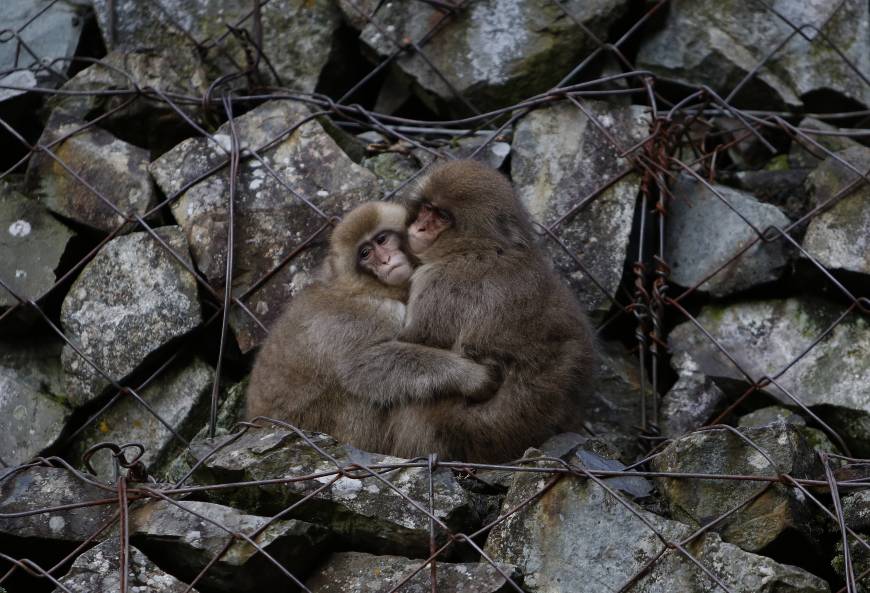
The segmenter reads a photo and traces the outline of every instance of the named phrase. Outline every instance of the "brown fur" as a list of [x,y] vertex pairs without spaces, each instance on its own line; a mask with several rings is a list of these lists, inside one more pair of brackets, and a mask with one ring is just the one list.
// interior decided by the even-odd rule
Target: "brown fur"
[[330,242],[330,251],[313,284],[296,296],[271,330],[256,361],[247,393],[247,418],[264,416],[286,421],[301,428],[328,433],[339,440],[369,451],[389,451],[385,426],[390,406],[413,401],[425,401],[446,394],[465,393],[472,395],[491,387],[488,370],[456,353],[394,340],[403,325],[407,287],[388,287],[360,268],[357,262],[357,247],[381,231],[390,230],[404,235],[407,215],[403,207],[393,204],[370,202],[355,209],[334,229]]
[[558,432],[580,429],[583,411],[577,397],[592,369],[594,336],[579,304],[536,245],[529,216],[516,197],[508,180],[491,168],[473,161],[453,161],[437,168],[421,185],[420,198],[453,215],[454,224],[442,232],[430,247],[418,255],[422,264],[412,276],[406,323],[399,340],[457,350],[478,361],[499,365],[504,381],[495,396],[481,404],[456,399],[403,406],[390,417],[394,453],[404,457],[416,457],[433,451],[443,458],[483,462],[504,461],[521,456],[526,448],[537,445]]

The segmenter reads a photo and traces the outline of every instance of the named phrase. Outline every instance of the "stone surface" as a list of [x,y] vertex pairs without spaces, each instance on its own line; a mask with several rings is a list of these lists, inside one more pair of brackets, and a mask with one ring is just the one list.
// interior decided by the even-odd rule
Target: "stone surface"
[[[578,0],[568,0],[560,5],[532,0],[484,0],[469,5],[422,45],[425,58],[413,51],[402,54],[396,61],[398,69],[412,80],[419,97],[433,106],[446,104],[461,105],[451,86],[480,109],[509,105],[535,94],[544,92],[557,83],[586,55],[597,47],[597,42],[578,25],[575,19],[599,38],[606,39],[609,26],[623,14],[628,3],[623,0],[597,0],[591,3]],[[380,58],[391,55],[405,39],[420,43],[445,14],[434,6],[394,2],[382,4],[377,0],[340,0],[340,5],[351,25],[361,30],[360,40]],[[372,14],[379,7],[370,24],[366,17]]]
[[866,532],[870,531],[870,490],[861,490],[842,497],[842,505],[844,517],[847,526],[858,532]]
[[[39,203],[20,194],[5,184],[0,182],[0,251],[3,255],[0,259],[0,280],[22,298],[36,300],[45,295],[55,283],[57,268],[73,234],[71,230],[51,216]],[[20,302],[8,291],[0,285],[0,308],[14,305]]]
[[[844,134],[855,133],[847,129],[839,129],[831,125],[811,117],[806,117],[799,122],[797,127],[803,130],[818,130],[822,133],[803,132],[810,138],[825,149],[834,153],[854,147],[859,146],[859,142]],[[813,168],[830,156],[826,152],[805,139],[798,140],[794,139],[791,144],[788,156],[788,164],[794,168]]]
[[[664,545],[653,529],[671,542],[683,540],[694,531],[689,526],[660,517],[641,509],[628,500],[619,501],[594,482],[568,477],[561,480],[537,500],[511,515],[491,531],[484,550],[495,560],[515,564],[524,575],[524,588],[531,593],[594,593],[620,590],[648,563],[664,553],[630,590],[642,593],[701,593],[716,590],[714,582],[691,561],[675,550],[664,550]],[[736,546],[721,541],[716,533],[708,533],[685,545],[688,552],[735,593],[756,593],[762,591],[820,593],[830,591],[824,581],[799,568],[777,563],[768,558],[745,552]],[[509,509],[541,490],[548,479],[538,474],[517,472],[503,508]]]
[[11,518],[0,518],[0,533],[5,537],[30,538],[70,542],[81,542],[91,537],[98,528],[113,515],[117,507],[117,495],[109,490],[103,489],[84,481],[65,468],[41,467],[30,467],[9,475],[5,469],[0,484],[0,514],[19,513],[97,500],[112,499],[106,503],[34,514]]
[[[852,453],[861,456],[870,454],[870,396],[866,388],[870,378],[870,327],[864,318],[850,314],[805,355],[776,380],[778,385],[822,416],[844,438]],[[814,298],[794,298],[785,300],[750,301],[731,305],[712,305],[704,308],[697,317],[698,321],[754,380],[779,374],[810,346],[843,313],[843,307]],[[719,382],[745,382],[744,376],[694,324],[687,322],[675,327],[669,337],[669,346],[673,353],[689,352],[699,365],[699,371]],[[765,390],[786,405],[794,406],[795,402],[776,386],[772,385]]]
[[[64,588],[57,588],[54,593],[115,593],[121,590],[120,555],[117,540],[112,539],[95,546],[77,558],[67,574],[59,580]],[[127,575],[127,590],[136,593],[196,593],[197,589],[188,589],[186,585],[174,577],[162,571],[147,558],[144,554],[131,545],[128,549],[129,559]]]
[[739,258],[705,281],[707,277],[728,262],[759,236],[748,223],[763,233],[768,226],[784,228],[791,222],[778,208],[758,201],[751,195],[720,185],[713,185],[712,190],[697,179],[681,176],[672,189],[673,199],[669,203],[665,245],[665,260],[671,268],[670,281],[685,287],[693,287],[700,282],[699,290],[720,297],[778,279],[784,271],[788,262],[788,244],[781,238],[767,243],[759,242],[740,254]]
[[[364,479],[342,477],[311,500],[292,511],[291,517],[325,525],[352,542],[374,552],[427,555],[429,547],[429,518],[408,502],[399,491],[424,508],[429,508],[429,477],[425,468],[408,468],[383,475],[399,492],[363,470]],[[298,477],[336,470],[336,465],[309,445],[295,433],[280,431],[252,430],[207,459],[194,475],[194,482],[206,483]],[[228,490],[220,489],[208,493],[211,500],[258,514],[276,514],[334,479],[331,474],[312,479]],[[448,469],[434,472],[434,515],[453,529],[466,529],[473,517],[468,497]],[[404,460],[360,451],[338,443],[326,434],[307,433],[314,443],[342,464],[361,463],[365,465],[399,463]],[[220,437],[212,441],[193,441],[191,450],[201,459],[214,447],[232,437]]]
[[[187,333],[201,322],[201,313],[194,276],[147,232],[139,232],[113,239],[87,264],[71,287],[61,309],[61,320],[66,336],[76,344],[83,353],[115,380],[120,380],[129,374],[149,355],[170,341]],[[68,345],[63,350],[62,360],[67,379],[68,398],[75,405],[81,405],[98,396],[110,383]],[[155,234],[189,265],[188,245],[180,228],[171,226],[156,229]]]
[[160,499],[134,510],[130,517],[131,542],[161,567],[190,583],[228,545],[230,546],[197,583],[197,587],[210,591],[241,592],[247,591],[256,592],[290,587],[293,581],[245,539],[232,540],[231,532],[243,534],[251,538],[257,546],[299,579],[308,574],[324,550],[330,534],[324,528],[297,520],[280,520],[271,522],[268,518],[244,514],[232,508],[205,502],[178,501],[175,505]]
[[[281,137],[276,146],[260,152],[266,163],[289,187],[330,216],[339,215],[361,202],[378,198],[379,192],[376,176],[349,159],[316,121],[308,121],[289,136],[280,137],[281,133],[311,114],[304,106],[287,101],[266,103],[236,119],[235,124],[242,146],[256,149]],[[325,224],[326,220],[274,178],[258,160],[252,158],[241,164],[234,214],[234,233],[235,241],[233,287],[236,294],[241,293],[273,269],[288,255]],[[214,286],[223,289],[226,268],[227,198],[229,191],[228,169],[225,168],[191,187],[172,206],[172,212],[186,234],[197,266]],[[231,140],[226,123],[215,132],[220,148],[204,138],[193,138],[180,144],[152,164],[151,171],[164,193],[171,194],[226,159]],[[328,231],[324,230],[311,245],[273,276],[245,301],[248,308],[268,328],[288,301],[311,280],[311,273],[322,257]],[[249,316],[235,307],[231,315],[231,323],[243,353],[249,351],[264,338],[264,332]]]
[[[791,220],[797,220],[809,210],[810,202],[805,185],[806,178],[809,173],[809,169],[773,169],[738,171],[725,182],[749,193],[760,201],[774,206],[780,210]],[[723,174],[719,179],[730,177]],[[777,165],[783,161],[779,160]]]
[[160,50],[153,48],[139,48],[129,51],[116,50],[101,58],[100,62],[85,68],[64,84],[61,90],[65,93],[46,98],[47,108],[78,120],[92,119],[102,115],[100,126],[134,145],[151,148],[154,154],[160,154],[196,132],[171,106],[161,100],[148,100],[143,95],[130,103],[131,95],[106,93],[135,89],[134,85],[147,91],[156,99],[162,94],[171,98],[175,107],[195,122],[202,123],[201,104],[182,101],[177,97],[201,97],[207,93],[209,81],[198,54],[194,49],[176,48]]
[[[809,225],[802,245],[804,249],[826,268],[839,269],[870,275],[870,182],[861,180],[858,187],[836,201],[832,207],[814,216]],[[824,203],[850,184],[859,179],[858,175],[830,156],[808,178],[814,206]],[[865,175],[870,175],[870,148],[858,146],[835,154]]]
[[4,428],[0,434],[0,466],[13,466],[26,462],[51,445],[60,437],[70,412],[69,408],[65,405],[62,372],[60,362],[61,342],[43,339],[35,341],[0,342],[0,418],[4,418]]
[[[243,0],[163,0],[159,5],[135,0],[124,0],[112,3],[108,0],[93,0],[99,24],[109,49],[134,49],[140,47],[161,47],[173,52],[189,50],[195,42],[205,47],[205,59],[213,71],[212,75],[234,73],[247,68],[245,50],[256,51],[229,31],[228,26],[253,31],[250,2]],[[340,13],[331,0],[274,0],[262,5],[262,50],[281,80],[275,80],[264,60],[260,60],[260,73],[273,83],[298,91],[313,91],[332,50],[334,34],[340,23]],[[113,5],[117,16],[114,35],[110,28],[110,9]]]
[[[52,147],[52,151],[63,164],[42,152],[34,154],[28,166],[27,185],[29,192],[55,213],[91,228],[105,232],[111,231],[124,222],[124,216],[142,216],[157,203],[153,183],[148,173],[149,155],[148,151],[123,141],[95,126],[76,132],[85,122],[56,112],[49,120],[40,139],[41,145],[48,145],[69,134],[75,134]],[[101,199],[93,189],[113,204],[114,208]],[[75,172],[85,183],[76,178],[71,172]]]
[[[18,37],[5,32],[3,41],[0,45],[0,72],[5,72],[14,68],[25,68],[38,67],[39,63],[50,64],[53,60],[71,58],[75,53],[84,22],[86,7],[84,3],[73,0],[61,0],[53,3],[42,0],[3,0],[3,29],[17,32]],[[35,71],[41,86],[56,86],[61,82],[70,65],[70,61],[58,61],[51,65],[51,70],[42,67]]]
[[[363,553],[348,552],[335,554],[307,581],[306,586],[314,593],[384,593],[393,589],[411,573],[416,572],[425,561],[395,556],[376,556]],[[498,563],[498,569],[489,563],[470,563],[456,564],[437,562],[437,590],[455,593],[504,593],[515,590],[505,575],[515,583],[520,582],[514,567],[503,563]],[[431,589],[430,569],[427,565],[398,589],[404,593],[429,593]]]
[[[183,437],[190,438],[208,415],[208,403],[214,372],[210,366],[197,358],[187,365],[176,365],[167,370],[139,394],[152,411],[148,409],[131,395],[124,395],[77,437],[72,446],[75,458],[80,460],[82,454],[95,443],[106,441],[120,443],[135,441],[145,446],[145,453],[141,460],[152,474],[159,473],[171,453],[184,445],[155,414],[161,418]],[[102,480],[113,480],[114,464],[110,454],[106,452],[93,455],[91,465]]]
[[[741,505],[745,506],[716,525],[713,529],[721,534],[722,539],[749,551],[759,551],[782,535],[802,537],[809,546],[819,534],[813,530],[819,528],[813,521],[815,509],[799,490],[775,484],[757,498],[754,497],[768,486],[768,482],[721,479],[694,479],[657,477],[659,489],[667,501],[674,518],[699,527]],[[674,473],[775,476],[785,473],[795,478],[819,478],[822,474],[822,466],[798,428],[784,423],[776,423],[761,427],[740,429],[745,439],[725,428],[713,428],[687,435],[672,443],[651,461],[654,471]]]
[[[760,69],[734,99],[737,105],[769,105],[772,100],[798,107],[807,94],[816,91],[833,92],[853,99],[866,105],[870,104],[870,88],[847,64],[850,59],[860,73],[870,71],[870,7],[862,0],[849,0],[836,4],[824,2],[807,3],[783,1],[774,2],[769,10],[762,4],[747,5],[739,0],[679,0],[671,5],[664,28],[646,38],[639,50],[637,67],[693,87],[708,85],[725,97],[752,71],[784,42],[784,46]],[[787,20],[804,29],[786,41],[794,31]],[[835,43],[846,59],[829,46],[829,42]]]
[[[538,223],[548,226],[571,214],[553,230],[588,271],[589,277],[556,242],[545,236],[543,240],[557,267],[567,278],[587,310],[600,317],[607,311],[622,279],[639,189],[639,177],[630,173],[578,210],[574,210],[587,196],[614,179],[630,165],[627,160],[618,158],[619,151],[612,146],[604,132],[579,109],[571,103],[561,103],[555,106],[533,111],[520,120],[516,127],[512,144],[511,175],[518,195]],[[646,136],[649,123],[641,107],[623,107],[597,102],[583,102],[586,108],[607,133],[620,143],[620,149],[628,149]],[[602,286],[601,290],[589,276]]]
[[663,397],[659,411],[659,426],[662,435],[669,438],[676,438],[699,428],[712,418],[716,412],[724,408],[726,401],[726,394],[709,378],[698,371],[698,365],[689,353],[682,352],[671,357],[671,365],[679,374],[677,381]]

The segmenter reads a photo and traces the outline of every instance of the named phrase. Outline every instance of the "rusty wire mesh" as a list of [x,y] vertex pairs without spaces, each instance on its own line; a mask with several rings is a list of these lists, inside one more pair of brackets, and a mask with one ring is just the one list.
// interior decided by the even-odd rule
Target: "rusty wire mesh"
[[[138,101],[163,102],[189,124],[189,135],[210,138],[218,146],[214,136],[190,117],[186,108],[194,106],[232,121],[234,109],[270,100],[301,102],[313,108],[311,118],[325,115],[356,131],[373,130],[444,159],[450,156],[426,139],[427,130],[438,129],[459,136],[483,130],[486,138],[474,151],[479,154],[531,109],[558,103],[574,105],[603,133],[630,166],[588,195],[576,195],[576,205],[557,221],[541,229],[543,239],[557,244],[588,277],[583,254],[575,253],[560,239],[561,226],[587,208],[609,187],[633,171],[642,177],[637,244],[641,246],[631,260],[631,273],[612,302],[611,315],[600,324],[599,332],[614,326],[632,328],[643,397],[637,404],[637,435],[649,453],[630,467],[638,476],[749,481],[758,484],[758,497],[774,483],[801,491],[840,531],[843,540],[870,551],[870,542],[845,525],[839,499],[844,492],[870,486],[864,477],[855,478],[842,470],[862,465],[861,459],[822,455],[827,475],[818,479],[799,479],[780,472],[761,447],[739,431],[719,424],[734,408],[774,384],[810,416],[848,453],[841,437],[776,381],[847,318],[870,314],[870,296],[855,293],[803,249],[795,237],[813,218],[870,180],[870,173],[840,161],[857,179],[786,227],[759,228],[744,219],[756,237],[710,277],[741,257],[755,244],[780,241],[799,251],[842,305],[842,314],[796,358],[774,375],[754,376],[697,320],[691,298],[703,281],[675,295],[669,288],[669,268],[660,238],[667,223],[674,179],[680,173],[694,177],[731,208],[727,198],[711,185],[718,175],[716,158],[730,147],[752,137],[775,152],[762,133],[777,130],[818,157],[841,159],[817,140],[827,134],[849,135],[850,131],[828,132],[804,129],[788,122],[789,112],[738,109],[739,92],[777,54],[785,40],[724,97],[707,87],[691,88],[677,103],[658,92],[655,75],[635,68],[627,48],[666,6],[667,1],[649,2],[616,41],[596,38],[597,48],[576,64],[554,88],[508,107],[484,113],[453,87],[445,74],[437,73],[468,110],[469,116],[452,120],[427,121],[379,114],[354,102],[354,98],[397,58],[409,52],[426,57],[426,43],[473,0],[457,3],[429,1],[444,13],[424,38],[397,40],[398,48],[336,98],[274,86],[257,86],[268,58],[260,47],[259,2],[231,31],[243,31],[253,57],[233,75],[213,81],[206,96],[172,96],[152,88],[131,88],[104,92],[122,100],[104,118]],[[729,430],[767,458],[773,471],[766,475],[679,474],[649,471],[648,464],[668,442],[657,432],[658,399],[668,386],[666,333],[676,320],[694,323],[744,377],[749,387],[703,430]],[[169,195],[143,216],[122,212],[109,197],[89,184],[52,150],[63,141],[100,121],[91,121],[47,145],[35,143],[2,118],[0,125],[18,144],[22,157],[0,174],[0,180],[22,169],[37,153],[48,157],[125,220],[59,278],[51,291],[62,291],[103,246],[132,224],[146,232],[196,278],[204,298],[214,308],[202,326],[215,329],[219,342],[211,399],[209,433],[214,434],[224,372],[224,356],[230,339],[229,312],[235,307],[266,332],[266,325],[245,303],[267,280],[325,234],[336,221],[267,168],[267,172],[322,221],[315,233],[296,245],[289,245],[280,265],[233,296],[233,257],[229,257],[225,286],[214,286],[153,230],[148,218],[174,201],[193,184],[220,169],[230,168],[229,229],[233,229],[233,205],[240,161],[252,159],[309,120],[294,121],[267,145],[241,150],[236,137],[221,164]],[[293,505],[300,506],[341,478],[380,481],[390,488],[390,474],[404,467],[426,468],[431,490],[433,473],[438,466],[466,471],[496,468],[512,472],[536,472],[549,478],[541,489],[473,533],[454,533],[435,513],[430,501],[413,500],[393,487],[413,511],[426,517],[431,527],[430,554],[416,570],[429,572],[433,591],[437,590],[437,563],[452,547],[467,546],[500,571],[478,543],[478,536],[535,502],[560,480],[592,480],[643,521],[626,496],[603,481],[623,472],[592,470],[557,459],[520,460],[499,466],[440,461],[433,457],[392,464],[342,464],[317,447],[305,433],[280,421],[262,419],[237,425],[235,436],[276,427],[297,432],[306,443],[336,465],[331,472],[270,480],[275,483],[319,480],[324,484]],[[0,520],[67,511],[97,504],[116,509],[110,520],[95,527],[92,536],[50,567],[8,550],[0,554],[0,586],[23,573],[68,592],[59,579],[71,560],[103,537],[119,537],[123,564],[120,591],[126,591],[129,510],[143,501],[162,499],[175,506],[180,496],[217,487],[150,483],[136,444],[105,444],[118,461],[120,471],[113,485],[102,482],[58,456],[40,457],[22,466],[3,465],[0,482],[34,466],[62,468],[77,479],[103,490],[104,499],[0,515]],[[191,444],[139,394],[166,370],[185,348],[185,342],[145,380],[133,385],[110,375],[68,338],[45,306],[48,296],[35,302],[15,294],[8,279],[0,278],[0,285],[19,302],[0,314],[0,325],[27,309],[112,385],[114,394],[66,440],[99,421],[102,414],[121,398],[133,398],[141,404],[143,414],[154,414],[184,448]],[[648,137],[632,146],[622,145],[584,104],[587,98],[627,96],[648,110]],[[679,555],[695,565],[723,591],[730,590],[700,557],[689,551],[689,545],[740,507],[711,519],[685,539],[675,541],[646,522],[666,548],[619,589],[630,592],[644,574],[668,555]],[[254,532],[240,533],[217,523],[235,540],[246,540],[304,591],[306,586],[254,541],[268,523]],[[728,140],[709,137],[709,117],[728,116],[740,124]],[[585,79],[583,75],[604,56],[618,63],[621,73]],[[21,56],[33,53],[16,30],[0,30],[0,43],[15,44]],[[855,574],[845,545],[846,582],[840,591],[853,591],[867,573]],[[870,111],[821,114],[829,120],[856,121]],[[70,64],[60,61],[38,65],[63,79]],[[855,79],[868,86],[868,74],[848,62]],[[225,36],[194,41],[200,46],[220,46]],[[787,22],[795,35],[804,35],[805,23]],[[414,181],[414,175],[386,196],[389,200]],[[233,484],[232,488],[257,488],[265,480]],[[812,42],[836,47],[836,41],[819,35]],[[523,591],[522,585],[504,574],[513,590]],[[368,21],[380,28],[376,17],[357,9]],[[50,95],[64,92],[44,89],[21,89]],[[193,589],[212,563],[188,584]],[[83,67],[100,61],[76,57]],[[228,253],[233,254],[233,232],[228,233]],[[569,20],[574,18],[564,6],[553,0]],[[416,572],[392,589],[400,591]],[[102,91],[66,91],[96,96]],[[247,81],[247,86],[229,88],[237,80]],[[784,18],[768,7],[770,19]],[[273,522],[293,509],[286,509],[271,518]],[[856,139],[867,132],[855,129]]]

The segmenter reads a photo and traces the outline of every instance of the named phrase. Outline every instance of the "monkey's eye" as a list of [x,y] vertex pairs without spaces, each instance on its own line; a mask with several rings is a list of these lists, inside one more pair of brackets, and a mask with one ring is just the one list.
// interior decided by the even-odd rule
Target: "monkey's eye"
[[438,218],[445,222],[450,222],[452,218],[449,212],[448,211],[439,209],[437,212]]
[[432,211],[433,210],[433,206],[429,203],[424,201],[421,205],[421,210],[428,213]]
[[382,245],[386,242],[388,237],[386,233],[381,233],[375,237],[375,241],[378,245]]
[[368,246],[364,246],[359,249],[358,256],[361,261],[368,259],[371,254],[372,249]]

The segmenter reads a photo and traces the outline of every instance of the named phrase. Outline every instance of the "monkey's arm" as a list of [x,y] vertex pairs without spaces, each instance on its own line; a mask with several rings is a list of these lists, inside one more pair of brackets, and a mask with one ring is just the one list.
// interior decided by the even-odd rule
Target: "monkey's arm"
[[365,347],[341,357],[337,365],[339,380],[348,391],[379,405],[391,405],[432,399],[448,393],[459,394],[476,401],[486,399],[496,392],[497,384],[488,367],[474,362],[454,352],[421,345],[390,340]]

